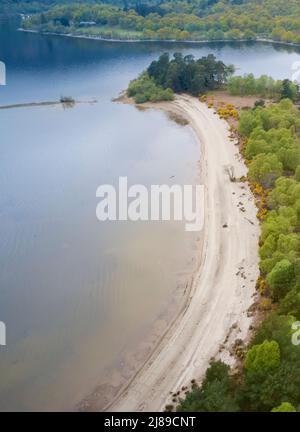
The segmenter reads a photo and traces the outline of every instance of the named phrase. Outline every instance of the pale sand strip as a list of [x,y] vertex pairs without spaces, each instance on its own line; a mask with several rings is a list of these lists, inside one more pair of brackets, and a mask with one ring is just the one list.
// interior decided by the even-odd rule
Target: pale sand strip
[[[246,174],[246,168],[239,155],[237,146],[229,140],[228,125],[196,98],[184,95],[176,97],[175,102],[155,104],[155,107],[163,109],[185,117],[189,121],[201,144],[201,183],[205,185],[206,191],[205,225],[202,233],[201,264],[185,307],[156,350],[127,386],[105,410],[110,411],[161,411],[170,400],[170,391],[175,391],[188,384],[192,378],[202,378],[212,356],[218,356],[219,347],[224,341],[234,323],[238,323],[234,336],[245,340],[251,319],[247,315],[247,310],[253,302],[252,297],[255,291],[255,283],[258,273],[258,249],[259,227],[255,216],[256,212],[253,198],[246,184],[230,181],[224,167],[230,165],[234,167],[235,176],[239,177]],[[220,356],[229,362],[233,361],[226,350]],[[242,266],[246,280],[238,272]],[[237,206],[243,202],[244,212]]]

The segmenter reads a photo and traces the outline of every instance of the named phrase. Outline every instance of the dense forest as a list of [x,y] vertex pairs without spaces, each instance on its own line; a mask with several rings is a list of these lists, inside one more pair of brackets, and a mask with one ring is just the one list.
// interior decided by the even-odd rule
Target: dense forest
[[0,13],[26,13],[30,14],[45,11],[55,6],[60,5],[69,5],[73,3],[86,3],[84,4],[93,3],[95,4],[100,3],[96,0],[75,0],[77,1],[71,0],[1,0],[0,5]]
[[[276,41],[300,43],[300,3],[296,0],[232,0],[188,0],[184,1],[144,0],[113,0],[100,2],[96,0],[77,1],[73,3],[68,0],[44,0],[40,3],[56,5],[48,10],[24,20],[23,27],[46,32],[75,33],[74,34],[107,38],[155,40],[240,40],[271,39]],[[12,0],[5,0],[12,3]]]
[[[8,14],[15,13],[30,13],[28,14],[44,11],[60,3],[59,1],[49,0],[1,0],[0,7],[0,13],[4,14],[5,13],[10,13]],[[66,0],[61,2],[61,4],[71,3]]]
[[95,0],[33,0],[1,0],[0,5],[0,14],[17,14],[15,13],[28,14],[41,13],[59,5],[84,4],[91,4],[96,5],[100,3],[109,3],[117,5],[121,7],[124,5],[123,0],[101,0],[103,1]]

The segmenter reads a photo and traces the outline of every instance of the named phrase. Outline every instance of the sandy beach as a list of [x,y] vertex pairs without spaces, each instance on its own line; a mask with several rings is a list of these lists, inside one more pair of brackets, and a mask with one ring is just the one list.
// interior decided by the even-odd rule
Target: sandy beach
[[110,404],[106,406],[106,411],[162,411],[166,404],[173,404],[171,394],[190,384],[191,380],[195,379],[200,382],[212,357],[222,359],[230,364],[235,362],[229,351],[236,338],[246,340],[252,319],[247,314],[248,308],[254,303],[255,285],[258,274],[258,250],[259,226],[253,197],[246,183],[237,181],[231,182],[226,168],[231,166],[237,179],[246,174],[247,171],[239,153],[238,146],[229,137],[228,124],[198,99],[185,95],[180,95],[172,102],[164,102],[147,106],[158,108],[186,119],[198,138],[200,146],[201,173],[200,180],[205,187],[205,219],[204,228],[201,234],[201,263],[196,275],[189,295],[178,316],[147,361],[128,384],[124,387]]

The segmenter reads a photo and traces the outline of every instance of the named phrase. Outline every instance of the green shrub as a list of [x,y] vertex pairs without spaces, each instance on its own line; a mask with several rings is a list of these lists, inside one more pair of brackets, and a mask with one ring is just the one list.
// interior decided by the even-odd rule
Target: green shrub
[[280,363],[280,351],[278,343],[275,340],[271,341],[265,340],[262,344],[258,345],[254,345],[247,353],[244,364],[244,366],[247,372],[269,371],[279,367]]
[[288,402],[284,402],[279,405],[279,406],[272,409],[271,412],[296,412],[296,410],[294,406]]
[[174,96],[173,92],[170,88],[165,89],[155,83],[154,79],[149,77],[148,72],[143,72],[138,78],[130,82],[128,88],[127,93],[129,97],[133,97],[136,103],[143,103],[149,101],[153,102],[160,101],[168,101],[173,100]]
[[235,412],[240,410],[235,399],[234,390],[234,381],[229,374],[229,366],[219,361],[212,363],[210,367],[208,368],[203,382],[201,388],[196,388],[190,392],[189,392],[184,401],[181,402],[176,411],[185,412]]
[[295,277],[293,264],[287,259],[283,259],[277,263],[267,277],[267,281],[271,288],[272,295],[275,300],[278,300],[284,297],[287,293],[293,286],[295,282]]
[[263,187],[268,188],[273,186],[276,179],[282,175],[283,169],[282,163],[280,162],[275,154],[259,154],[254,157],[250,165],[248,175],[251,181],[260,183]]

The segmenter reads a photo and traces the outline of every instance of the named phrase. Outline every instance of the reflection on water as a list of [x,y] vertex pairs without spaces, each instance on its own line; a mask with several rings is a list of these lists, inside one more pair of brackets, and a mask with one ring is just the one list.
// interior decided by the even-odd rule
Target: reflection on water
[[[0,320],[7,324],[7,347],[0,347],[0,410],[70,409],[100,384],[110,383],[117,388],[154,344],[172,316],[197,264],[196,254],[198,237],[186,232],[182,223],[135,223],[129,222],[99,223],[96,218],[96,188],[103,183],[116,184],[119,176],[128,176],[129,184],[194,183],[197,177],[197,161],[201,155],[190,129],[171,122],[162,112],[143,111],[111,101],[151,60],[167,49],[173,52],[175,48],[169,44],[107,43],[15,32],[6,22],[0,20],[0,57],[7,65],[7,87],[0,87],[0,104],[24,103],[58,99],[64,94],[79,100],[96,98],[100,103],[93,105],[77,105],[71,110],[63,110],[61,106],[35,107],[18,110],[0,111],[1,138],[0,143]],[[228,63],[237,64],[240,72],[269,73],[278,77],[289,76],[291,63],[300,57],[295,50],[271,45],[237,44],[185,45],[180,43],[175,49],[199,56],[213,52]]]

